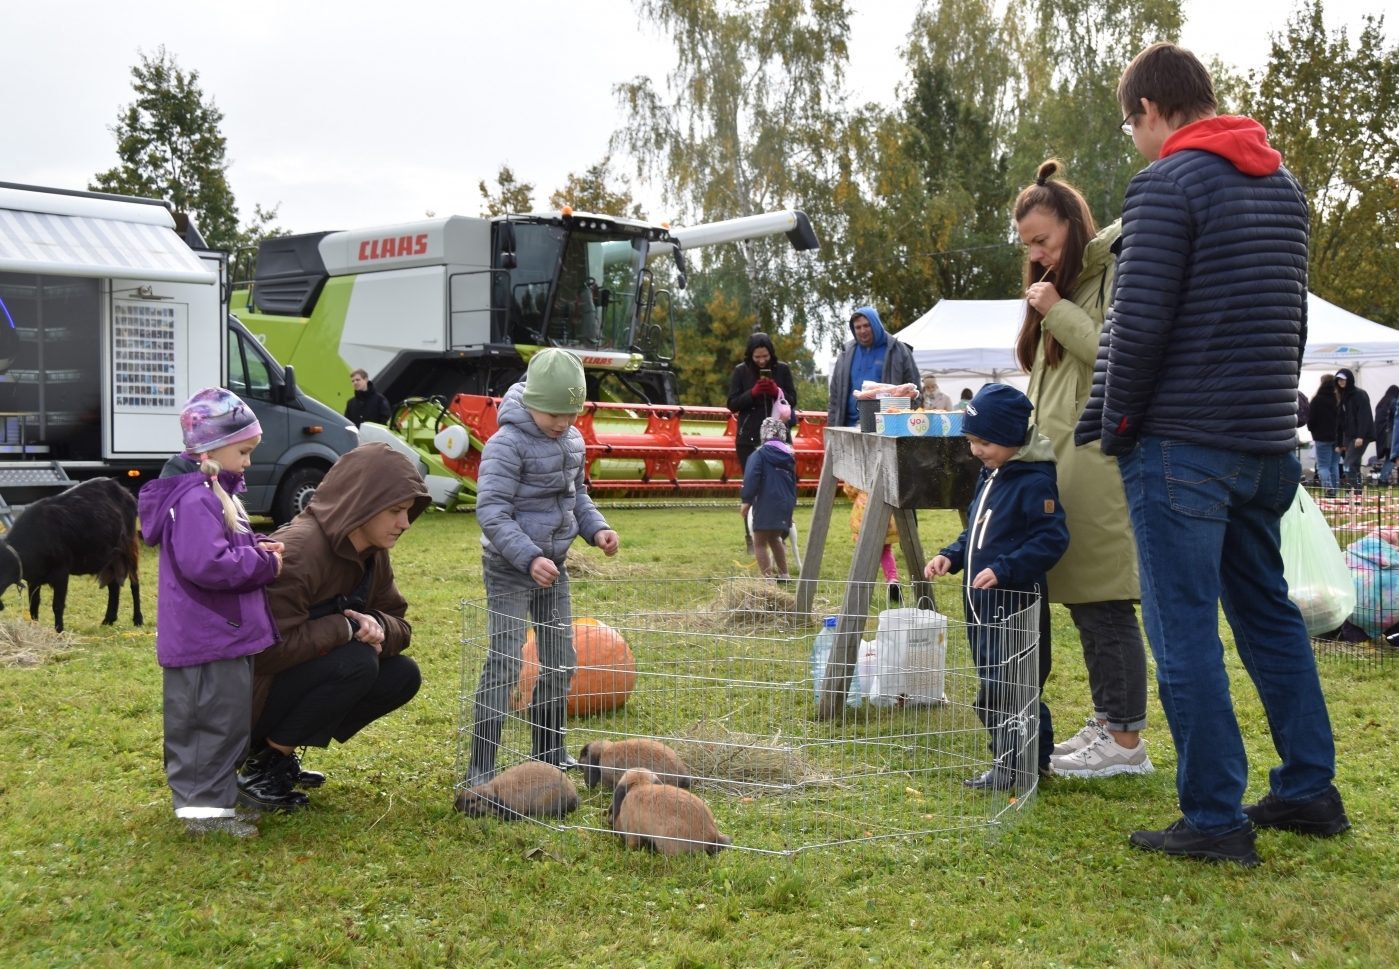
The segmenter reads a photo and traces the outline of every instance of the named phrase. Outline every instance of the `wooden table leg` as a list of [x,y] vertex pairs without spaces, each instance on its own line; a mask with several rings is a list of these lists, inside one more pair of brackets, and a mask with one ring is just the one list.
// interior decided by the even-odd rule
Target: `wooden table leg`
[[798,615],[803,616],[810,612],[820,576],[824,548],[833,511],[836,489],[836,481],[832,468],[832,461],[828,450],[824,461],[816,495],[811,524],[807,540],[806,553],[801,562],[795,608]]
[[915,607],[920,607],[921,602],[926,598],[930,604],[930,608],[936,610],[936,601],[932,584],[923,576],[926,565],[925,555],[917,529],[916,519],[913,510],[895,508],[893,512],[893,519],[897,528],[900,541],[905,553],[906,563],[911,573]]
[[854,671],[860,644],[867,622],[875,576],[878,569],[892,508],[886,503],[883,477],[876,469],[872,477],[875,483],[870,491],[838,620],[835,638],[822,687],[819,715],[822,719],[832,719],[842,714]]

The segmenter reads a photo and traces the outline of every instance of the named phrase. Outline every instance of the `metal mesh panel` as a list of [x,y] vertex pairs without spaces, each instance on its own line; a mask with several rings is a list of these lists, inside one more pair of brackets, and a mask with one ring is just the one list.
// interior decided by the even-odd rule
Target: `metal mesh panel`
[[1324,488],[1308,486],[1308,490],[1321,511],[1343,551],[1355,585],[1356,607],[1350,622],[1336,632],[1313,640],[1314,650],[1319,657],[1381,662],[1393,661],[1398,651],[1383,636],[1384,631],[1399,622],[1399,490],[1384,485],[1366,485],[1359,489],[1341,489],[1330,496]]
[[[575,580],[572,584],[573,637],[577,660],[565,719],[567,752],[603,760],[565,777],[577,783],[581,806],[565,815],[531,818],[552,827],[612,832],[614,824],[650,827],[627,842],[668,852],[712,848],[718,832],[740,849],[788,855],[827,846],[975,830],[1007,823],[1028,805],[1037,787],[1039,602],[1035,595],[991,590],[976,604],[980,623],[966,622],[961,585],[937,583],[922,612],[885,613],[885,584],[877,584],[859,658],[851,670],[813,662],[813,648],[826,616],[836,616],[846,583],[821,582],[811,616],[794,611],[794,584],[738,578],[664,581]],[[481,763],[493,759],[497,779],[474,789],[505,815],[530,793],[509,786],[509,769],[550,751],[550,695],[560,695],[546,656],[559,655],[560,609],[541,600],[541,616],[528,616],[529,596],[463,601],[463,659],[456,776],[457,793],[490,776]],[[850,698],[823,720],[816,682],[844,672],[852,679]],[[672,790],[643,792],[648,778],[633,775],[614,819],[612,785],[634,766],[649,766]],[[662,755],[645,743],[603,748],[625,740],[662,743],[683,761],[683,771],[653,761]],[[536,813],[556,813],[568,806],[548,795]],[[992,784],[979,790],[963,783],[990,771]],[[496,664],[496,675],[482,685],[488,662]],[[502,667],[511,686],[498,688]],[[523,642],[523,662],[510,659]],[[543,668],[536,639],[545,643]]]

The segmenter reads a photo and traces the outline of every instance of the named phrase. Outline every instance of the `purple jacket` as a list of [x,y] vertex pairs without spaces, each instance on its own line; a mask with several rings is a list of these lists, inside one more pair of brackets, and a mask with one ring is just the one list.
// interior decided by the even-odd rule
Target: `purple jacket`
[[[258,536],[252,533],[232,534],[224,524],[222,507],[204,475],[196,472],[146,482],[139,494],[138,502],[144,542],[161,547],[157,608],[157,657],[161,667],[181,667],[250,655],[280,640],[264,588],[276,578],[275,555],[254,545]],[[241,474],[221,473],[220,482],[230,494],[244,490]]]

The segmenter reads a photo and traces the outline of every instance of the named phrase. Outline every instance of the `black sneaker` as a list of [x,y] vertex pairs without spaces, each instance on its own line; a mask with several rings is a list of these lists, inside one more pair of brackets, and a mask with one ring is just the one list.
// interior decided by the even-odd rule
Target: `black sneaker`
[[1155,831],[1134,831],[1129,840],[1132,846],[1149,851],[1159,851],[1169,855],[1187,856],[1216,861],[1230,861],[1245,867],[1258,866],[1260,861],[1255,849],[1256,833],[1251,822],[1246,822],[1243,828],[1221,835],[1200,834],[1190,826],[1183,817],[1164,829]]
[[1283,800],[1270,793],[1266,795],[1257,803],[1244,805],[1242,809],[1256,827],[1278,829],[1319,837],[1337,836],[1351,827],[1338,790],[1333,786],[1321,796],[1305,802],[1292,802]]
[[286,755],[269,746],[248,757],[238,775],[238,803],[248,808],[265,812],[291,812],[309,806],[309,797],[294,787],[299,773],[299,763],[294,755]]
[[988,790],[1003,791],[1015,789],[1015,781],[1013,772],[1002,768],[993,768],[981,774],[963,780],[963,786],[973,790]]
[[306,770],[302,768],[299,755],[295,751],[290,755],[296,762],[295,766],[296,778],[294,782],[295,786],[306,789],[314,789],[322,787],[326,781],[326,776],[322,772]]

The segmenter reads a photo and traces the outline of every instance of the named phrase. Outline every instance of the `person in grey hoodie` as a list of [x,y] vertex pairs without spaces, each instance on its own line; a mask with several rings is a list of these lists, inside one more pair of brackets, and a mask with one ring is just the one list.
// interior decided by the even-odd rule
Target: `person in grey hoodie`
[[499,429],[485,444],[477,479],[477,517],[481,528],[483,575],[488,601],[489,652],[477,688],[467,787],[491,781],[512,688],[518,683],[527,629],[533,624],[541,670],[529,701],[531,757],[566,769],[576,765],[565,745],[565,707],[576,659],[572,643],[571,597],[565,561],[569,547],[579,535],[609,556],[616,555],[619,541],[585,490],[586,450],[581,434],[573,425],[585,402],[585,376],[579,357],[563,349],[548,348],[531,357],[525,381],[510,388],[499,407]]

